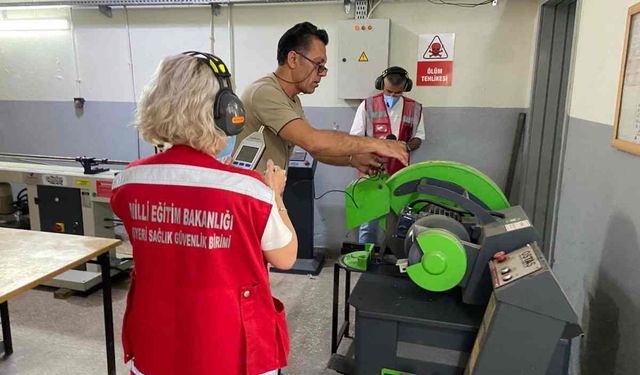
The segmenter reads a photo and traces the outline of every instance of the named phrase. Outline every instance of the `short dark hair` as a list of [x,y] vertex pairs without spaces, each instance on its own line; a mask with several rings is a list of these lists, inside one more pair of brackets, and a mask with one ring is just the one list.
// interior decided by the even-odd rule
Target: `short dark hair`
[[393,74],[388,74],[386,77],[391,85],[395,86],[406,83],[406,76],[403,75],[398,73],[391,73]]
[[326,45],[328,44],[328,33],[323,29],[318,29],[316,26],[309,22],[303,22],[297,24],[285,32],[280,39],[278,43],[277,58],[279,65],[283,65],[287,60],[287,56],[290,51],[294,51],[307,52],[311,45],[313,38],[317,38]]

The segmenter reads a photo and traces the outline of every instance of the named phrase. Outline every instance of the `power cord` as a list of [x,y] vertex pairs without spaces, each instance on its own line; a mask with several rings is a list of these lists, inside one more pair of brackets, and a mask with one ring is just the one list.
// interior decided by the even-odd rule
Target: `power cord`
[[17,194],[16,199],[12,204],[15,210],[19,211],[23,214],[28,214],[29,212],[28,199],[27,190],[28,189],[24,188]]
[[316,200],[323,198],[325,196],[330,193],[335,192],[343,193],[351,199],[353,203],[355,208],[359,208],[358,204],[356,203],[355,196],[355,189],[360,182],[367,178],[373,181],[377,181],[381,179],[381,175],[377,174],[374,178],[369,178],[371,176],[362,176],[358,178],[354,184],[353,190],[353,194],[349,193],[348,191],[336,189],[329,190],[323,193],[319,196],[313,198]]
[[[355,207],[358,208],[358,206],[355,201],[354,196],[348,192],[344,190],[335,189],[331,189],[331,190],[326,191],[319,196],[314,196],[314,200],[318,200],[322,198],[327,195],[327,194],[336,192],[343,193],[349,197],[352,201]],[[301,181],[297,181],[290,186],[293,187],[303,182],[308,182],[308,180],[299,180]]]
[[355,191],[356,193],[355,187],[362,181],[366,178],[367,178],[373,181],[377,181],[381,179],[381,173],[377,173],[374,178],[371,178],[371,176],[360,176],[356,181],[354,185],[353,192],[353,197],[352,199],[356,208],[359,208],[355,202]]
[[322,198],[327,195],[327,194],[336,192],[337,193],[343,193],[351,199],[353,203],[356,208],[359,208],[356,202],[355,201],[354,196],[348,192],[344,190],[333,189],[325,192],[319,196],[318,197],[314,197],[315,200],[318,200]]

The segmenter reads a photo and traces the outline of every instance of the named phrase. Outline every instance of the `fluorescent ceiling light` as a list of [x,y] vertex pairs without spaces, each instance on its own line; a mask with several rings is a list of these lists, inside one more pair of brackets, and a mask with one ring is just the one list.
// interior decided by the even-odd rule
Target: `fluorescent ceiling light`
[[10,6],[9,7],[7,3],[3,3],[4,6],[0,6],[0,11],[5,11],[26,10],[30,10],[55,9],[59,9],[70,8],[70,6],[66,5],[45,5],[40,5],[37,3],[33,3],[33,5],[25,6]]
[[4,20],[0,20],[0,31],[37,31],[60,30],[69,30],[69,23],[67,19],[6,19]]

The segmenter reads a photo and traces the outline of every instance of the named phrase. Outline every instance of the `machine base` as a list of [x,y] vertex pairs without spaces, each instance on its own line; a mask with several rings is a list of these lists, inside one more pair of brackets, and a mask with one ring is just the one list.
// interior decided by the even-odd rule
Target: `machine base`
[[[363,273],[349,297],[349,304],[356,308],[355,335],[352,344],[355,349],[353,355],[345,355],[333,354],[327,366],[343,374],[360,375],[380,374],[381,369],[387,368],[419,375],[429,374],[454,375],[463,375],[483,316],[484,308],[480,306],[469,305],[462,303],[459,289],[441,293],[430,293],[421,289],[407,278],[402,278]],[[570,341],[560,340],[545,375],[567,375],[570,355]]]

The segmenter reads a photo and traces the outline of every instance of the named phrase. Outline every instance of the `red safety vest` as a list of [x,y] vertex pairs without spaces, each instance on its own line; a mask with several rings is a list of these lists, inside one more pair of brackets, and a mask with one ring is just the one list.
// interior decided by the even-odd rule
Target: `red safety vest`
[[[365,100],[365,108],[367,115],[367,124],[365,127],[365,135],[371,135],[376,138],[384,139],[390,134],[392,134],[390,120],[384,98],[384,94],[381,93]],[[419,123],[422,111],[422,105],[414,100],[403,96],[404,102],[401,121],[399,129],[399,134],[396,135],[398,140],[406,142],[412,137],[414,128],[420,125]],[[404,167],[397,159],[391,159],[387,166],[387,170],[391,175]]]
[[255,375],[286,366],[289,347],[288,335],[283,304],[271,295],[268,272],[261,247],[261,240],[274,200],[273,191],[264,184],[258,174],[222,164],[212,157],[186,146],[175,146],[167,151],[133,163],[114,180],[111,202],[114,213],[122,220],[131,240],[135,267],[132,273],[124,317],[122,337],[125,361],[133,360],[136,371],[148,375],[200,375],[204,374]]

